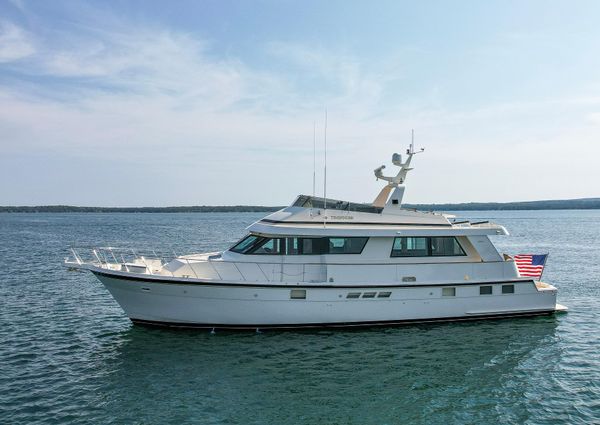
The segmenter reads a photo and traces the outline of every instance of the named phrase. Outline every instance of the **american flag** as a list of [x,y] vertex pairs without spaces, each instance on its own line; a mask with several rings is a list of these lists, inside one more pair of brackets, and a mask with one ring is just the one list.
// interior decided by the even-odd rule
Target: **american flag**
[[541,278],[548,254],[539,255],[527,254],[514,255],[514,259],[516,263],[520,276],[525,277],[531,277],[539,279]]

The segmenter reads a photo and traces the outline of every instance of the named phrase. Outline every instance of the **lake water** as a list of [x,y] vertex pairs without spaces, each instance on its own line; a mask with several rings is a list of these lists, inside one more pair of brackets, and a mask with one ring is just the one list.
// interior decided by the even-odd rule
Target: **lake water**
[[551,253],[543,279],[559,287],[559,302],[568,306],[571,312],[560,316],[354,330],[241,333],[151,329],[132,325],[109,294],[91,274],[67,272],[61,265],[70,245],[167,247],[179,253],[224,249],[244,234],[244,228],[264,214],[244,213],[204,214],[0,214],[0,424],[38,423],[151,424],[351,424],[515,424],[600,424],[600,211],[489,211],[456,213],[465,218],[491,219],[508,227],[512,236],[495,238],[495,244],[504,252]]

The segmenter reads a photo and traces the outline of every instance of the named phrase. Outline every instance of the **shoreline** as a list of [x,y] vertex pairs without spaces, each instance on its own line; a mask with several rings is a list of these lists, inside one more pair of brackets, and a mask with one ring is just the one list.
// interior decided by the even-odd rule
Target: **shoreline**
[[[40,206],[0,206],[0,213],[197,213],[220,212],[271,212],[286,208],[283,206],[259,206],[247,205],[225,206],[181,206],[159,207],[87,207],[63,205],[42,205]],[[427,211],[474,211],[497,210],[549,210],[600,209],[600,198],[582,198],[584,199],[530,201],[501,203],[495,202],[486,202],[431,204],[404,204],[404,208],[409,208]]]

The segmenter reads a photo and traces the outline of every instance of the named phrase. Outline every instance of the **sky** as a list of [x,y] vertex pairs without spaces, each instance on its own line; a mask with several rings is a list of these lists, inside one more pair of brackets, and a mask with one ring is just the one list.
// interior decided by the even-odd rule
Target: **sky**
[[405,202],[428,203],[564,199],[600,196],[600,1],[285,1],[50,1],[0,0],[0,205],[160,206],[181,205],[288,205],[299,193],[312,194],[314,129],[316,125],[317,195],[323,195],[325,116],[327,110],[327,197],[363,202],[373,201],[384,182],[374,180],[373,170],[384,163],[388,174],[395,173],[391,154],[405,151],[415,129],[415,146],[426,151],[413,159],[414,170],[408,174]]

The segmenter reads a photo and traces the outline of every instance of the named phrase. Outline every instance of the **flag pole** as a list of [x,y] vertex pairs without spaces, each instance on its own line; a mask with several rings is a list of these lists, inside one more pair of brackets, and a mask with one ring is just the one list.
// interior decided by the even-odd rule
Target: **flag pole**
[[545,256],[543,265],[542,270],[540,274],[539,280],[541,283],[541,281],[547,260],[549,256],[549,253],[546,253]]

